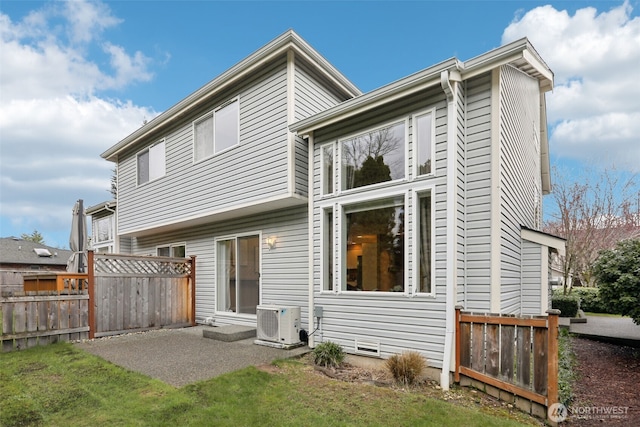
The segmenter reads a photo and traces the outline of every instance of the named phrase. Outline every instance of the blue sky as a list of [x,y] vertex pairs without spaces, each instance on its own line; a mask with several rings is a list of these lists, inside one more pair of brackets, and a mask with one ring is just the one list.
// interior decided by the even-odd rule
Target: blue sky
[[526,35],[555,73],[555,90],[548,98],[552,164],[577,172],[592,165],[612,165],[631,174],[640,171],[640,24],[638,1],[532,1],[290,2],[146,1],[65,2],[3,0],[0,7],[0,237],[40,231],[49,245],[67,247],[72,205],[81,197],[87,207],[108,199],[112,164],[100,158],[101,153],[151,118],[177,102],[291,27],[365,93],[453,56],[463,61]]

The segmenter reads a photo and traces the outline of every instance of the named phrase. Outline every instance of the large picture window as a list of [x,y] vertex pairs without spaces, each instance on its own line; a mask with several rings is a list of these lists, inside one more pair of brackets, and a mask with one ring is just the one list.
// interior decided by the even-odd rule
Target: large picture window
[[137,176],[139,185],[159,178],[165,175],[165,142],[163,140],[137,154]]
[[346,190],[383,182],[405,178],[405,160],[406,154],[405,121],[375,130],[341,141],[342,169],[342,189]]
[[370,291],[403,292],[405,288],[405,214],[404,197],[394,199],[354,205],[345,207],[343,248],[344,262],[342,290],[351,291]]
[[237,99],[224,105],[202,117],[195,122],[193,126],[194,130],[194,161],[199,161],[239,144],[239,103]]

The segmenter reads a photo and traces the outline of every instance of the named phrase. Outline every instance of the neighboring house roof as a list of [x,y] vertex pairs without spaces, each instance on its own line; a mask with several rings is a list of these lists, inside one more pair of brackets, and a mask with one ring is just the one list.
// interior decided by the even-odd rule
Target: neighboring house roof
[[200,106],[249,74],[255,71],[269,61],[291,50],[315,66],[328,80],[332,82],[335,88],[341,90],[347,97],[360,96],[361,91],[316,51],[293,31],[289,30],[252,54],[184,99],[143,126],[101,154],[102,157],[110,161],[116,162],[119,154],[150,134],[173,124],[175,120]]
[[12,237],[0,238],[0,264],[22,264],[27,266],[34,265],[66,266],[68,260],[72,253],[70,250],[60,249],[18,238]]
[[[292,124],[288,128],[299,135],[308,135],[318,129],[377,108],[382,105],[425,89],[447,83],[444,79],[454,78],[460,80],[465,80],[489,71],[505,64],[510,64],[534,78],[538,79],[542,92],[551,90],[553,86],[553,74],[527,39],[523,38],[474,58],[463,62],[454,57],[375,90],[343,102],[333,107]],[[541,169],[543,190],[546,194],[551,191],[549,153],[546,124],[541,131]],[[541,123],[546,123],[546,103],[541,101]]]
[[97,214],[101,214],[107,212],[114,213],[113,211],[116,209],[117,203],[114,199],[109,201],[105,201],[89,207],[85,209],[86,214],[92,216]]

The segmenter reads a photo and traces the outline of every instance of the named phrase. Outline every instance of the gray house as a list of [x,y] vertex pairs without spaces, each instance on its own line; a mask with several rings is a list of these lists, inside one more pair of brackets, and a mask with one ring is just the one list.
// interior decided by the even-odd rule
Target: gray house
[[443,386],[448,387],[453,353],[454,309],[457,304],[474,311],[517,314],[543,314],[549,305],[549,253],[563,250],[564,241],[540,232],[542,196],[551,190],[544,94],[552,88],[553,74],[525,38],[465,62],[450,59],[364,95],[295,33],[288,31],[106,151],[102,156],[118,165],[117,235],[122,253],[197,256],[196,318],[200,323],[256,325],[256,306],[266,304],[301,307],[303,326],[311,333],[309,345],[328,340],[340,343],[347,352],[383,358],[409,349],[421,352],[433,368],[441,369]]
[[90,240],[90,247],[97,253],[121,253],[120,245],[122,241],[127,243],[128,239],[121,238],[117,238],[116,233],[117,205],[115,200],[110,200],[88,207],[85,211],[87,215],[91,217],[91,228],[92,232]]
[[117,164],[117,238],[120,252],[156,255],[197,255],[196,317],[198,321],[222,325],[229,324],[256,326],[256,307],[259,303],[301,306],[303,319],[307,319],[309,255],[308,214],[309,144],[288,130],[288,125],[359,95],[360,91],[295,33],[288,31],[148,123],[101,155]]

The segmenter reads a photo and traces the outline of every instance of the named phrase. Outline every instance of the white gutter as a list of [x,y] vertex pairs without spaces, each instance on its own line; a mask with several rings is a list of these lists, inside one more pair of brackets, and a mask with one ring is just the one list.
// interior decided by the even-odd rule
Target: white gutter
[[141,127],[100,155],[107,160],[116,162],[119,154],[142,139],[149,136],[160,129],[166,128],[180,118],[188,114],[196,108],[220,93],[225,89],[231,87],[248,75],[261,68],[265,64],[292,49],[304,55],[305,59],[312,62],[318,71],[329,80],[336,84],[338,88],[344,92],[346,96],[357,96],[361,94],[360,90],[292,30],[288,30],[284,33],[223,73]]
[[443,390],[449,390],[450,382],[451,360],[455,357],[453,345],[453,337],[455,329],[455,316],[457,272],[456,266],[457,254],[457,183],[457,163],[456,159],[457,151],[457,129],[458,117],[456,104],[458,96],[458,86],[462,79],[458,70],[451,71],[445,70],[441,72],[441,85],[447,97],[447,203],[447,245],[445,315],[445,337],[442,369],[440,383]]

